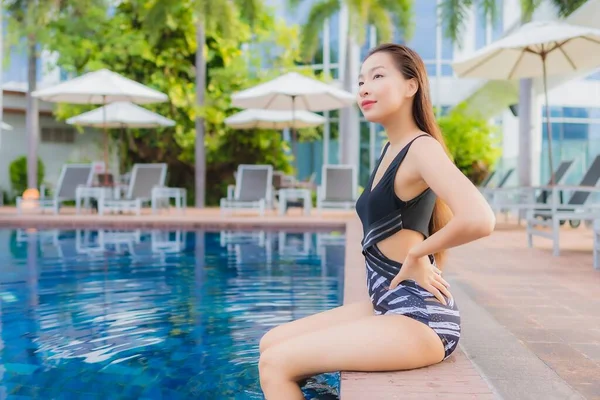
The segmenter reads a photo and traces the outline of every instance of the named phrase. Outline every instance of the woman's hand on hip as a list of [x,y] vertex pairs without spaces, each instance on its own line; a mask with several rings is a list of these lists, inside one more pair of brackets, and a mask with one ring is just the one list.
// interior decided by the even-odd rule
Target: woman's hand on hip
[[448,290],[449,284],[442,278],[440,270],[432,264],[428,256],[418,258],[409,254],[406,258],[399,272],[392,281],[388,290],[394,290],[403,280],[412,280],[436,297],[442,304],[447,305],[444,295],[448,298],[452,297]]

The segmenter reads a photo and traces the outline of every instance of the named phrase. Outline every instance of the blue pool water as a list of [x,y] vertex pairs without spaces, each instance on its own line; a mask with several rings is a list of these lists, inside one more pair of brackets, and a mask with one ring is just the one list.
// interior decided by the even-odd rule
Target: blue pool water
[[[48,230],[42,231],[0,230],[0,399],[262,399],[258,378],[258,343],[261,336],[273,326],[337,306],[342,302],[344,253],[343,236],[323,233],[162,231]],[[323,374],[310,380],[303,388],[307,399],[337,399],[339,374]]]

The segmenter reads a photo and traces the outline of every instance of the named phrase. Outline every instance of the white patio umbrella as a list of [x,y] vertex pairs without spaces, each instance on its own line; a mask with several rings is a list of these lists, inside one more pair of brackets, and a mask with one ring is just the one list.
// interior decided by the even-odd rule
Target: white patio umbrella
[[324,111],[348,107],[356,101],[354,95],[331,85],[295,72],[290,72],[272,80],[233,94],[232,103],[234,107],[275,110],[291,110]]
[[8,131],[13,130],[13,127],[10,125],[2,121],[0,121],[0,124],[2,128],[2,130],[6,130]]
[[158,114],[129,102],[116,102],[81,114],[66,120],[68,124],[84,126],[114,128],[148,128],[174,126],[175,122]]
[[[58,84],[54,86],[32,92],[33,97],[50,102],[81,104],[99,104],[106,105],[113,102],[126,101],[139,104],[162,102],[169,100],[167,95],[106,69],[101,69]],[[105,125],[104,129],[104,162],[108,168],[108,138]],[[102,120],[106,122],[106,114]]]
[[229,126],[236,129],[243,129],[262,128],[279,130],[289,128],[293,123],[296,128],[314,127],[325,123],[326,118],[317,114],[303,110],[295,112],[294,117],[291,111],[281,111],[254,109],[248,109],[230,116],[225,119],[225,123]]
[[232,99],[233,106],[243,108],[274,110],[287,110],[292,112],[292,139],[295,143],[296,132],[295,115],[297,111],[325,111],[343,108],[351,105],[356,101],[355,96],[351,93],[335,87],[331,85],[295,72],[289,72],[272,80],[233,94]]
[[517,79],[529,77],[543,77],[546,108],[546,117],[549,148],[549,157],[551,176],[551,184],[554,184],[552,149],[552,135],[549,115],[547,85],[547,76],[567,73],[579,70],[586,71],[600,66],[600,30],[588,27],[572,25],[557,21],[537,21],[526,24],[507,36],[479,50],[472,55],[454,62],[453,67],[458,76],[493,79]]
[[[150,128],[174,126],[175,122],[158,114],[136,105],[129,102],[116,102],[81,114],[67,119],[67,123],[73,125],[96,127],[100,127],[108,129],[113,128],[121,128],[123,134],[126,128]],[[108,179],[108,175],[104,174],[105,178]]]

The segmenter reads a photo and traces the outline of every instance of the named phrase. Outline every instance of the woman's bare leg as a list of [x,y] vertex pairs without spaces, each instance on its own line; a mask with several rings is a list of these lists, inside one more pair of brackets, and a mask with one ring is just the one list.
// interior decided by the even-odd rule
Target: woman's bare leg
[[444,357],[444,347],[438,335],[429,326],[402,315],[386,315],[384,316],[368,316],[356,321],[343,324],[293,337],[269,348],[261,354],[259,365],[261,387],[267,400],[300,400],[304,398],[296,380],[301,377],[336,371],[389,371],[419,368],[440,362]]
[[344,323],[355,321],[364,317],[373,316],[373,307],[370,300],[352,303],[338,307],[277,326],[266,333],[262,338],[260,342],[260,352],[261,354],[268,348],[284,340],[303,334],[310,332],[324,329]]

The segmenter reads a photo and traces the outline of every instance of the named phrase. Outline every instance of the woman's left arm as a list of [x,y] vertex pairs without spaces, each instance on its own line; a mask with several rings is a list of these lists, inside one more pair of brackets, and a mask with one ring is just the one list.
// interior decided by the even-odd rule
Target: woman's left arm
[[432,138],[427,140],[416,140],[408,154],[415,161],[410,163],[416,166],[421,177],[439,198],[451,209],[453,216],[446,226],[423,241],[413,247],[409,252],[410,256],[418,258],[467,243],[489,235],[493,232],[495,225],[495,215],[486,200],[472,182],[454,165],[437,140]]

